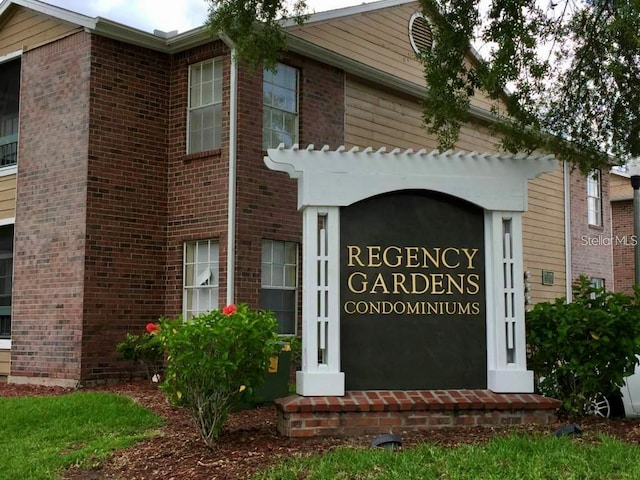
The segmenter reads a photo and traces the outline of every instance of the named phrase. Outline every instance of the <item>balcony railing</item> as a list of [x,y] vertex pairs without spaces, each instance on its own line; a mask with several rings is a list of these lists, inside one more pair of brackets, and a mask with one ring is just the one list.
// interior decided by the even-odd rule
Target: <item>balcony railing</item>
[[17,164],[17,156],[18,138],[18,134],[0,137],[0,167],[12,166]]

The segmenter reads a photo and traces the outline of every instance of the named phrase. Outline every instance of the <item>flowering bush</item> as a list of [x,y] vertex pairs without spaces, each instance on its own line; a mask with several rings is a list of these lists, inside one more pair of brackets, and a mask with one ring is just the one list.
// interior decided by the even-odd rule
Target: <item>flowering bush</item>
[[190,410],[205,444],[211,448],[225,423],[230,410],[242,402],[244,396],[248,394],[264,380],[271,357],[277,354],[281,347],[277,333],[277,321],[271,312],[250,310],[247,305],[227,305],[222,309],[199,315],[185,322],[181,319],[161,321],[159,337],[167,355],[166,378],[161,387],[173,403],[184,406]]
[[141,364],[144,368],[148,378],[155,381],[159,380],[164,369],[164,360],[162,344],[158,335],[160,327],[153,323],[146,324],[146,333],[135,335],[127,333],[124,342],[120,343],[116,346],[116,350],[120,353],[123,359]]
[[224,315],[229,316],[237,312],[237,308],[235,305],[231,304],[232,305],[228,305],[223,308],[222,311]]
[[153,335],[157,334],[160,330],[160,327],[157,325],[153,323],[148,323],[146,326],[146,330],[149,335]]

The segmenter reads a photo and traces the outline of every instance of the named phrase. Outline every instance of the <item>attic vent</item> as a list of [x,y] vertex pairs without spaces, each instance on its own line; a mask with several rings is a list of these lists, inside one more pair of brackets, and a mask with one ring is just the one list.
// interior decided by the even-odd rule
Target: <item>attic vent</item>
[[419,13],[414,13],[409,22],[409,36],[412,47],[416,54],[418,54],[429,52],[433,46],[433,35],[431,25],[427,18]]

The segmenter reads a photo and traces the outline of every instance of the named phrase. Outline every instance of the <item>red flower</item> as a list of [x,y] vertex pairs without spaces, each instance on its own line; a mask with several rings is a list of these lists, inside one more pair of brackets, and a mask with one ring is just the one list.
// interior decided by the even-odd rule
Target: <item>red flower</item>
[[157,325],[153,323],[148,323],[146,326],[146,330],[149,334],[153,334],[158,332],[160,331],[160,327]]
[[224,315],[229,316],[233,314],[237,311],[237,309],[236,305],[232,304],[225,306],[222,311]]

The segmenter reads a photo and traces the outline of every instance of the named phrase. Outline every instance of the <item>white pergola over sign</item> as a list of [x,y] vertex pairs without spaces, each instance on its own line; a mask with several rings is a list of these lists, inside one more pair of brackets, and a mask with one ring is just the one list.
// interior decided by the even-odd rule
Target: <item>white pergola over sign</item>
[[305,149],[281,147],[269,150],[264,160],[269,169],[287,173],[298,180],[298,207],[303,213],[303,291],[302,370],[297,373],[297,393],[306,396],[342,396],[345,389],[345,377],[340,364],[340,208],[376,195],[405,190],[426,190],[444,193],[470,202],[484,209],[487,358],[487,388],[500,393],[533,392],[533,373],[526,368],[524,315],[524,292],[522,240],[522,213],[527,209],[527,180],[556,169],[557,161],[552,156],[532,155],[483,154],[463,152],[392,151],[341,147],[334,151],[325,146],[318,150],[312,145]]

